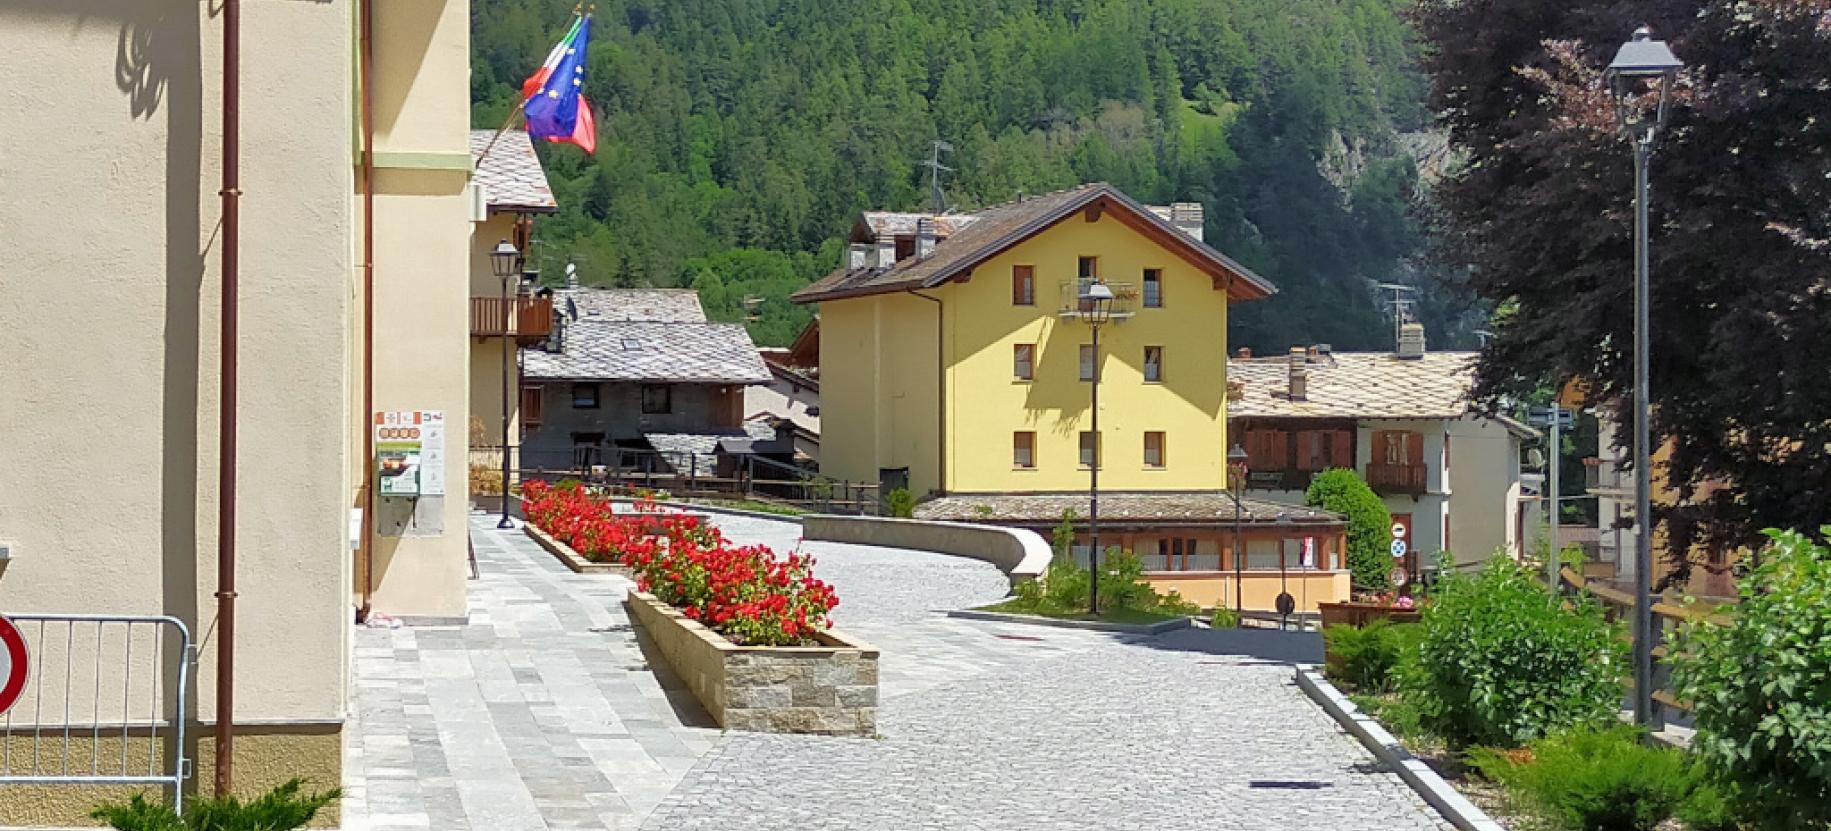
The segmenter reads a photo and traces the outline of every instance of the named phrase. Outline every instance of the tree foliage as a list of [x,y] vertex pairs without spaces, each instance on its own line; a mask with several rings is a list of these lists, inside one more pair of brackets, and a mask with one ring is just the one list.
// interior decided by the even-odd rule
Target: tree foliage
[[1478,374],[1478,395],[1494,403],[1573,378],[1587,378],[1597,399],[1621,406],[1631,394],[1633,347],[1632,157],[1598,73],[1633,28],[1647,22],[1688,65],[1651,167],[1651,391],[1654,446],[1674,441],[1664,473],[1681,498],[1658,513],[1681,556],[1694,543],[1751,544],[1762,527],[1817,527],[1831,518],[1831,390],[1821,365],[1831,339],[1831,94],[1831,0],[1668,0],[1634,3],[1594,0],[1421,0],[1415,13],[1428,47],[1432,108],[1444,113],[1459,172],[1434,188],[1443,260],[1466,273],[1469,288],[1499,308]]
[[[1693,702],[1697,733],[1691,748],[1727,784],[1732,809],[1762,829],[1821,829],[1831,823],[1831,601],[1831,551],[1796,532],[1769,532],[1772,542],[1756,567],[1739,582],[1740,602],[1731,607],[1732,624],[1699,623],[1684,630],[1675,652],[1674,689],[1681,698]],[[1820,532],[1831,538],[1831,527]]]
[[[708,285],[712,315],[737,320],[745,295],[763,298],[752,332],[763,343],[784,344],[808,313],[785,304],[787,289],[838,264],[841,239],[860,209],[922,209],[929,200],[920,161],[937,137],[955,145],[946,192],[952,205],[970,208],[1094,180],[1107,180],[1143,200],[1198,200],[1208,207],[1208,239],[1280,285],[1284,293],[1234,314],[1236,342],[1277,350],[1301,341],[1329,341],[1344,348],[1388,345],[1372,282],[1407,278],[1419,235],[1407,212],[1413,192],[1423,85],[1395,0],[601,0],[584,90],[598,113],[599,153],[588,157],[566,144],[540,148],[561,212],[540,224],[533,259],[549,275],[574,261],[586,282],[615,285]],[[498,127],[513,109],[514,91],[552,45],[574,5],[570,0],[477,0],[473,5],[473,124]]]
[[1391,514],[1381,499],[1352,469],[1333,468],[1319,472],[1313,476],[1306,494],[1306,504],[1348,517],[1347,556],[1353,587],[1369,589],[1382,589],[1388,586],[1388,572],[1394,560],[1390,555]]

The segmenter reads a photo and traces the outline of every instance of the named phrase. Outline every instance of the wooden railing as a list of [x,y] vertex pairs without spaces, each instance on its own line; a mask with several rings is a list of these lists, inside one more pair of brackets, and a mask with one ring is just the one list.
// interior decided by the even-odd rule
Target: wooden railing
[[550,297],[520,297],[506,298],[490,296],[477,296],[470,299],[471,336],[481,338],[506,336],[512,334],[522,343],[531,343],[546,339],[550,335],[553,321],[553,305]]
[[1366,469],[1366,480],[1369,486],[1379,493],[1403,493],[1416,496],[1425,493],[1427,489],[1428,467],[1421,464],[1401,464],[1369,463]]
[[[1660,707],[1669,707],[1690,713],[1691,703],[1677,698],[1670,690],[1670,670],[1665,661],[1670,652],[1668,643],[1681,624],[1703,622],[1718,625],[1727,625],[1733,621],[1721,612],[1721,606],[1705,603],[1681,604],[1664,597],[1655,597],[1652,604],[1653,688],[1651,696],[1655,703],[1655,720],[1663,724],[1663,715],[1658,712]],[[1586,592],[1599,600],[1611,620],[1631,621],[1636,602],[1633,594],[1586,578],[1568,567],[1560,571],[1564,590]]]

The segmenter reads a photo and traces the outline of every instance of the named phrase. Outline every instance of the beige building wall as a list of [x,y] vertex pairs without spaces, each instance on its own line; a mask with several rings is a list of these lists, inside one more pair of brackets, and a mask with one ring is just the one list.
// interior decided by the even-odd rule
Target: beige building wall
[[[205,644],[197,664],[194,716],[214,720],[215,621],[220,274],[220,21],[213,5],[173,0],[81,0],[74,2],[0,2],[0,52],[12,85],[0,101],[7,137],[0,158],[0,246],[9,253],[0,280],[0,427],[0,539],[14,543],[16,557],[0,568],[0,611],[175,615]],[[283,730],[329,736],[292,757],[291,771],[334,775],[346,704],[350,565],[346,535],[351,245],[351,8],[342,0],[322,3],[250,2],[244,15],[242,239],[240,345],[237,688],[238,756],[259,757]],[[0,822],[79,822],[93,802],[74,789],[31,799],[20,786],[0,786]],[[256,764],[237,783],[250,790],[275,782]]]

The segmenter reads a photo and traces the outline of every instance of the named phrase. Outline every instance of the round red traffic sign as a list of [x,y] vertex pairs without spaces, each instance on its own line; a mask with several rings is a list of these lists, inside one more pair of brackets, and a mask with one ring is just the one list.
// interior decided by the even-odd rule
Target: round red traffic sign
[[6,616],[0,615],[0,713],[5,713],[17,702],[24,690],[28,673],[28,655],[24,638],[15,625]]

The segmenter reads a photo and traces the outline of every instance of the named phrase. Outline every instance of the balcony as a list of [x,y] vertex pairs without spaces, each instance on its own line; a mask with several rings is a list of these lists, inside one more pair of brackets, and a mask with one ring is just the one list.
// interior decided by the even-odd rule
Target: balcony
[[1251,490],[1269,490],[1302,491],[1307,489],[1316,471],[1292,469],[1275,469],[1269,470],[1249,469],[1246,487]]
[[1370,463],[1366,469],[1366,481],[1372,489],[1381,494],[1403,493],[1416,497],[1427,492],[1428,468],[1422,464],[1402,464]]
[[[1092,308],[1080,302],[1079,298],[1084,289],[1094,281],[1083,278],[1075,280],[1065,280],[1060,283],[1060,303],[1058,309],[1058,317],[1075,319],[1087,317]],[[1136,285],[1131,283],[1105,282],[1106,286],[1112,290],[1114,297],[1109,309],[1109,320],[1116,322],[1132,318],[1141,295]]]
[[529,345],[543,341],[550,335],[553,323],[553,305],[550,297],[472,297],[470,303],[471,336],[478,338],[504,337],[512,334],[520,344]]

